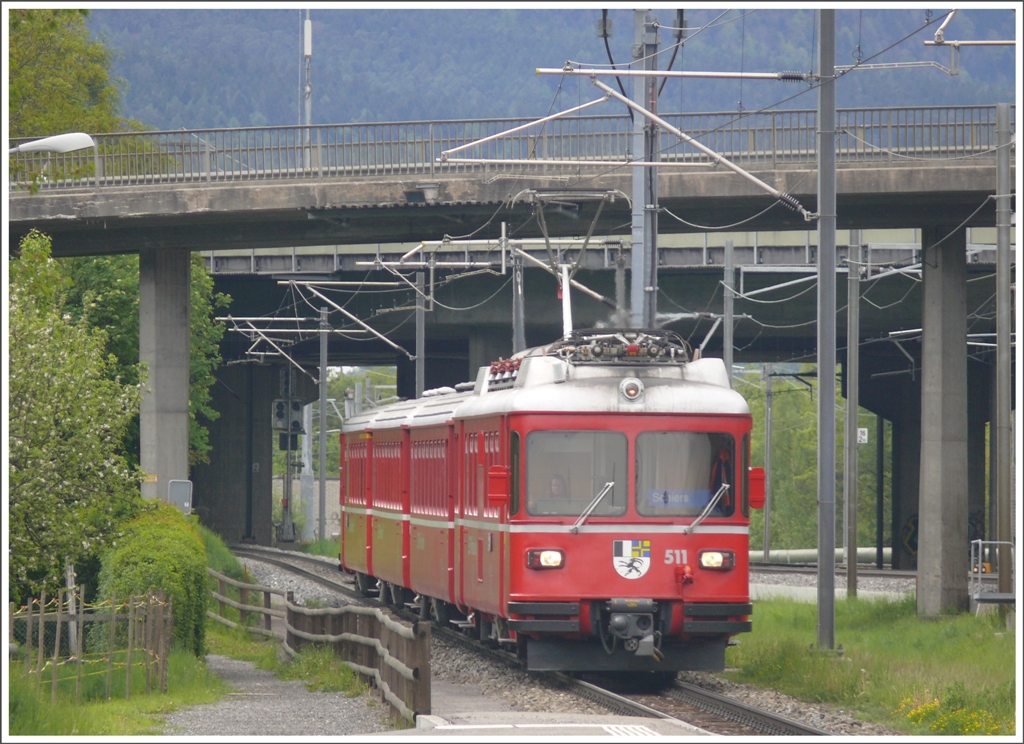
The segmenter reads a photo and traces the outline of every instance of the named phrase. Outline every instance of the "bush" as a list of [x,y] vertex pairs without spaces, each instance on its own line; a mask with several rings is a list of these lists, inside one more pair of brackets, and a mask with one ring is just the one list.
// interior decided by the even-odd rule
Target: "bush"
[[140,595],[152,590],[163,590],[167,596],[174,598],[174,639],[198,658],[204,655],[206,595],[206,558],[204,546],[192,524],[173,506],[156,501],[147,503],[145,513],[128,524],[123,537],[104,555],[100,578],[100,596],[108,599],[114,591],[121,601],[133,594]]

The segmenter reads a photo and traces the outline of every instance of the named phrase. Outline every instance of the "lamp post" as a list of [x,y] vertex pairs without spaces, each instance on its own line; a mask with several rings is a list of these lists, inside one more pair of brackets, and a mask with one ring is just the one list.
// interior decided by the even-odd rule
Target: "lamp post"
[[25,143],[9,149],[9,154],[33,152],[53,152],[62,154],[92,147],[94,152],[94,173],[95,185],[98,186],[99,168],[98,148],[96,142],[90,135],[80,132],[76,132],[53,136]]

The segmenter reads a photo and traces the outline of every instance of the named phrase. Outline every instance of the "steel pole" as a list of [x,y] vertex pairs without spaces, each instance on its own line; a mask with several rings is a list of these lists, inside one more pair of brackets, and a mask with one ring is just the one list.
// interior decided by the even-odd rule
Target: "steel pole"
[[513,353],[523,351],[526,347],[524,321],[523,262],[521,256],[513,252],[512,257],[513,287]]
[[424,285],[424,272],[416,272],[416,286],[417,290],[416,303],[416,345],[415,368],[415,398],[421,398],[425,385],[425,308]]
[[772,384],[772,371],[773,367],[771,363],[764,365],[765,377],[766,403],[765,410],[765,454],[764,458],[765,472],[765,502],[763,511],[764,525],[763,559],[766,564],[769,560],[770,554],[770,521],[771,499],[771,458],[773,389]]
[[320,311],[320,369],[319,374],[320,380],[319,391],[320,395],[319,408],[319,455],[318,462],[319,484],[319,504],[318,535],[319,539],[326,539],[326,450],[327,412],[328,343],[328,336],[330,329],[328,322],[328,311],[326,307],[322,307]]
[[818,648],[831,651],[835,644],[835,482],[836,464],[835,441],[835,368],[836,346],[835,313],[836,291],[835,240],[836,218],[835,165],[835,9],[821,9],[819,19],[819,71],[821,82],[818,91],[818,233],[817,373],[818,387],[818,570],[817,598],[818,602]]
[[884,517],[884,438],[885,430],[883,417],[879,414],[876,418],[876,543],[876,569],[882,570],[884,562],[884,527],[883,523]]
[[996,465],[995,494],[997,505],[998,540],[1003,543],[998,548],[998,588],[1000,593],[1010,593],[1012,589],[1012,578],[1011,537],[1011,500],[1013,493],[1011,478],[1011,403],[1010,388],[1011,358],[1010,353],[1011,309],[1010,210],[1011,202],[1010,167],[1010,105],[1001,102],[997,107],[997,185],[996,208],[997,247],[996,288]]
[[[633,329],[643,327],[645,316],[645,269],[647,265],[645,231],[645,209],[646,203],[645,170],[644,166],[634,166],[632,170],[631,260],[630,304],[629,325]],[[634,67],[642,59],[644,52],[646,10],[634,10],[635,27],[633,51]],[[634,115],[632,136],[629,157],[642,160],[645,152],[645,138],[644,134],[645,120],[642,116]],[[631,80],[633,101],[642,107],[645,103],[645,78],[637,77]]]
[[859,310],[861,247],[861,230],[851,230],[848,251],[847,353],[845,365],[847,394],[846,399],[845,432],[844,501],[846,533],[847,596],[857,597],[857,510],[859,498],[858,420],[859,404],[859,333],[860,327]]
[[734,301],[733,288],[734,284],[733,251],[734,245],[732,239],[726,239],[725,244],[723,303],[723,361],[725,365],[730,387],[732,386],[733,372],[733,329]]

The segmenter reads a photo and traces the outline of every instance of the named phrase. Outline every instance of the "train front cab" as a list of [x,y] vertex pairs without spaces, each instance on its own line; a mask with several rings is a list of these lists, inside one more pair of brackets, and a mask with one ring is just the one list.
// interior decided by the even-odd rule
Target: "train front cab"
[[748,546],[750,498],[757,507],[763,499],[763,478],[758,468],[748,480],[750,415],[647,414],[643,415],[534,414],[509,417],[509,588],[505,615],[526,649],[528,668],[540,670],[591,671],[637,671],[722,670],[728,638],[750,629]]

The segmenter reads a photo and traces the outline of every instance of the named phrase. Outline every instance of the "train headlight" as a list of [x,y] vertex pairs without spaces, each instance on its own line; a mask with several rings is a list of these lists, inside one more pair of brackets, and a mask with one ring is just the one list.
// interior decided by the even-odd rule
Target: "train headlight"
[[704,550],[699,553],[699,562],[701,567],[705,569],[726,570],[733,568],[735,565],[735,554],[731,551]]
[[561,550],[547,549],[535,549],[527,551],[527,566],[534,569],[542,569],[561,568],[564,564],[564,554]]
[[635,378],[627,378],[620,383],[620,393],[624,399],[630,402],[634,402],[638,400],[642,397],[644,390],[643,382]]

